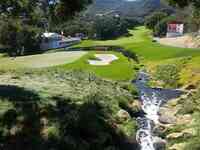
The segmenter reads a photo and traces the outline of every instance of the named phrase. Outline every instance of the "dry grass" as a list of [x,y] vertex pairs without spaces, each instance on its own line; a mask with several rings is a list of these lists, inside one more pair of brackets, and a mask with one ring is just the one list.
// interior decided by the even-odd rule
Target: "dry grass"
[[42,69],[40,70],[34,70],[33,72],[30,70],[26,70],[26,72],[8,72],[0,74],[0,85],[9,85],[13,86],[22,87],[31,91],[35,91],[35,92],[40,94],[43,97],[47,97],[58,96],[69,97],[77,99],[80,99],[84,97],[93,93],[101,92],[104,93],[104,96],[119,97],[120,97],[122,93],[125,94],[121,97],[129,96],[130,99],[131,95],[128,90],[120,89],[116,88],[116,83],[111,81],[104,80],[97,77],[93,74],[89,74],[81,71],[69,71],[58,69]]

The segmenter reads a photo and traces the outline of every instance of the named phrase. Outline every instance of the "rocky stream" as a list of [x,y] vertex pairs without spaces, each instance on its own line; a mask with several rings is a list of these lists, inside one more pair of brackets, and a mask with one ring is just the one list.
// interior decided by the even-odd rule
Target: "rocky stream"
[[148,83],[150,79],[148,74],[144,71],[140,71],[140,72],[137,79],[133,82],[136,86],[138,90],[142,109],[143,113],[142,113],[137,117],[137,121],[139,126],[136,137],[137,142],[140,144],[140,149],[143,150],[161,150],[165,149],[165,144],[160,144],[162,143],[166,143],[165,139],[163,139],[159,137],[155,134],[154,129],[157,124],[159,124],[159,111],[162,105],[164,105],[168,100],[172,99],[177,98],[183,94],[183,92],[182,91],[170,89],[152,88],[148,85]]

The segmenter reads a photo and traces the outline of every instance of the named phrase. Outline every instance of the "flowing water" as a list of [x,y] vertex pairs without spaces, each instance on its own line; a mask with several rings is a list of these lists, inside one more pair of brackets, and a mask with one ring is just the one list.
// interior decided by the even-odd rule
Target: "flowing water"
[[139,125],[139,129],[137,132],[136,138],[141,147],[141,150],[157,150],[155,146],[155,142],[158,138],[153,132],[153,128],[156,126],[154,125],[159,123],[159,115],[158,113],[160,108],[166,101],[170,99],[179,97],[182,93],[181,91],[175,90],[166,89],[154,88],[149,87],[147,84],[149,80],[149,76],[145,71],[141,71],[138,76],[137,80],[134,83],[138,89],[141,103],[142,105],[142,109],[144,113],[137,118],[137,121]]

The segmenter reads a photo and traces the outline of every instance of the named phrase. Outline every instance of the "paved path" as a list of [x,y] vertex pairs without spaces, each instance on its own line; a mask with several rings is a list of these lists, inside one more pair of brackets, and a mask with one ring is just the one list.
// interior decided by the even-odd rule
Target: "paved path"
[[188,35],[183,35],[185,36],[170,38],[161,38],[159,39],[158,37],[157,41],[161,44],[175,47],[188,48],[199,48],[200,46],[199,42],[190,36]]

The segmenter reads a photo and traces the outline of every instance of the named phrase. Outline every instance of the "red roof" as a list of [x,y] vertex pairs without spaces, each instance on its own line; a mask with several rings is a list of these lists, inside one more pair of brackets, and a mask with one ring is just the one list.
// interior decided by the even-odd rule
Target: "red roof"
[[168,22],[168,24],[183,24],[183,22],[179,21],[172,21]]

